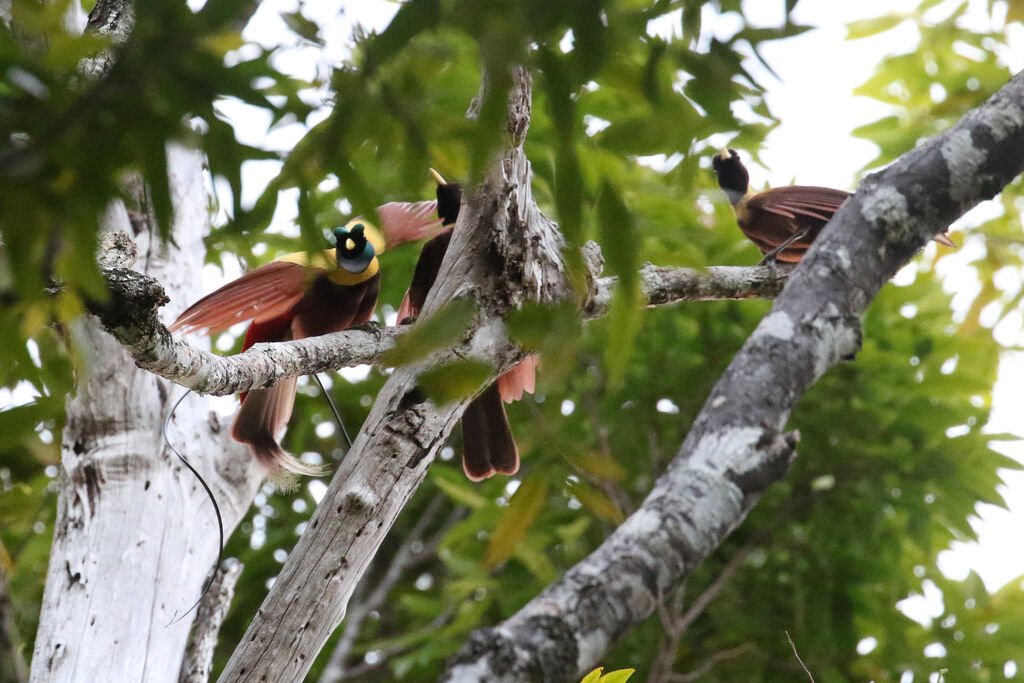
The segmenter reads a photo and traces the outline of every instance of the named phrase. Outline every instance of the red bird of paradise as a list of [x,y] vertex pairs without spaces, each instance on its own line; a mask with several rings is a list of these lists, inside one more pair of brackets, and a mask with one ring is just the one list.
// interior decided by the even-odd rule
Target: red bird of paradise
[[[194,303],[170,327],[170,331],[217,333],[246,320],[252,320],[244,339],[243,351],[257,343],[292,340],[340,331],[369,321],[376,304],[380,280],[378,255],[387,247],[422,238],[440,225],[435,215],[436,201],[413,203],[389,203],[377,208],[384,237],[367,221],[359,217],[333,231],[337,247],[314,253],[301,252],[285,255],[247,273]],[[257,459],[271,470],[282,468],[299,474],[316,475],[321,469],[303,463],[285,451],[277,440],[292,414],[298,378],[288,378],[267,389],[254,390],[241,394],[241,406],[232,427],[232,438],[250,446]]]
[[[533,393],[535,389],[535,373],[539,358],[534,355],[525,359],[502,376],[467,406],[462,418],[463,444],[463,470],[471,481],[479,481],[498,473],[513,475],[519,469],[519,454],[503,404],[519,400],[525,392]],[[461,205],[462,189],[459,184],[448,183],[433,169],[429,169],[436,181],[437,213],[446,229],[425,243],[415,268],[412,281],[399,309],[397,321],[419,315],[427,296],[435,281],[452,236]]]
[[[750,189],[748,172],[735,149],[723,149],[712,158],[712,165],[720,186],[726,194],[732,206],[741,232],[765,254],[762,264],[774,260],[792,263],[799,262],[813,241],[849,196],[849,192],[818,186],[784,186],[755,193]],[[943,233],[932,239],[942,245],[955,248],[955,244]]]

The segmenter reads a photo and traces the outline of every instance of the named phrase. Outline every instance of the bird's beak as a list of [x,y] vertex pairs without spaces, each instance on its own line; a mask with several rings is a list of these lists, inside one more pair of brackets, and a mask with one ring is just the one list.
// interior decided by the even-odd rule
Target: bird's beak
[[720,151],[718,155],[719,156],[724,159],[729,159],[731,156],[729,149],[725,147],[723,147]]
[[349,251],[355,249],[355,241],[350,238],[348,238],[345,243],[345,249]]
[[445,185],[447,184],[443,177],[434,169],[430,167],[429,171],[439,186],[440,185]]

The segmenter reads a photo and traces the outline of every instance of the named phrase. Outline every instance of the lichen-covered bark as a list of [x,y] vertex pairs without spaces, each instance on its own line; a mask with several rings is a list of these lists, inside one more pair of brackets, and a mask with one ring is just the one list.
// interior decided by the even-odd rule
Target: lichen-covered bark
[[676,456],[641,507],[596,550],[501,626],[476,632],[452,661],[446,681],[570,681],[593,666],[616,640],[645,617],[699,565],[742,520],[766,488],[785,474],[797,437],[782,431],[796,402],[829,367],[859,350],[859,316],[886,281],[930,239],[976,203],[991,197],[1024,170],[1024,74],[1019,74],[994,96],[947,131],[927,141],[883,171],[867,178],[813,245],[766,316],[718,382]]

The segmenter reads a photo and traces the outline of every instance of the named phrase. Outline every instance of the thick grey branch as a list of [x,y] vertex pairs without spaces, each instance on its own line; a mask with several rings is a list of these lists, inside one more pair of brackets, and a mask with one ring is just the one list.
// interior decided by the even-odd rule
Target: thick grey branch
[[[105,269],[110,298],[108,302],[94,304],[90,307],[107,329],[130,353],[138,366],[202,394],[224,395],[268,387],[285,378],[376,362],[383,353],[394,348],[397,337],[407,331],[407,327],[384,328],[369,326],[302,340],[257,345],[243,354],[223,357],[195,347],[172,335],[156,316],[157,308],[168,301],[158,280],[123,267]],[[781,289],[791,269],[784,267],[751,267],[719,266],[702,269],[660,267],[648,264],[640,272],[649,307],[679,302],[751,298],[774,298]],[[597,280],[583,309],[585,317],[594,318],[606,315],[618,279],[604,276]],[[100,254],[103,259],[116,257]]]
[[883,284],[929,240],[975,204],[994,195],[1024,170],[1024,74],[1019,74],[985,103],[947,131],[924,142],[885,170],[867,178],[816,241],[792,276],[771,311],[754,331],[714,389],[672,463],[643,504],[606,542],[499,627],[477,631],[455,658],[446,678],[451,681],[567,681],[594,666],[614,642],[645,618],[740,524],[766,488],[785,474],[796,440],[781,433],[795,404],[828,367],[858,351],[860,335],[859,317]]

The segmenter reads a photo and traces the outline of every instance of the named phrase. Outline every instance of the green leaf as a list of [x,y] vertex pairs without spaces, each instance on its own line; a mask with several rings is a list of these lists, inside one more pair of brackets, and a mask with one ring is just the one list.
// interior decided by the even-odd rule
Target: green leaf
[[639,286],[639,263],[640,241],[635,229],[633,218],[613,186],[606,181],[602,185],[598,201],[598,214],[603,252],[610,272],[619,278],[608,319],[609,340],[604,355],[610,386],[615,388],[621,385],[630,359],[634,342],[642,320],[642,293]]
[[464,335],[476,312],[476,306],[471,300],[463,298],[448,302],[432,315],[416,322],[410,330],[397,339],[395,348],[383,354],[380,359],[382,364],[397,367],[422,359],[436,349],[453,344]]
[[846,40],[856,40],[871,36],[893,29],[908,19],[907,15],[893,14],[848,23],[846,27],[847,31]]
[[527,477],[517,489],[494,531],[489,545],[481,562],[485,568],[492,569],[503,563],[512,555],[530,527],[537,518],[547,499],[549,487],[546,481],[540,473],[534,472]]
[[488,363],[467,359],[431,368],[418,375],[418,382],[430,399],[440,406],[473,395],[490,379],[494,372]]
[[624,669],[611,672],[602,676],[599,683],[626,683],[636,670],[631,668],[629,669]]
[[462,475],[461,471],[456,471],[446,468],[430,467],[430,476],[440,489],[453,500],[473,509],[478,509],[490,504],[488,500],[471,487],[467,479]]

